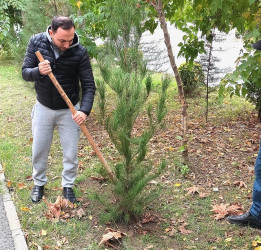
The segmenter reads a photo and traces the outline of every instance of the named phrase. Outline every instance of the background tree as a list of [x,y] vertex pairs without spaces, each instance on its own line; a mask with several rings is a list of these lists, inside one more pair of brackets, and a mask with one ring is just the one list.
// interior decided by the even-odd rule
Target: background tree
[[[180,48],[179,55],[183,55],[188,60],[193,61],[199,54],[204,52],[204,39],[211,43],[213,30],[217,30],[226,34],[230,31],[234,29],[240,34],[244,42],[244,47],[246,51],[243,56],[238,58],[238,66],[233,74],[229,74],[224,80],[219,93],[224,93],[225,85],[230,95],[236,94],[244,96],[250,100],[253,100],[251,92],[255,89],[260,89],[260,67],[256,67],[259,52],[251,53],[251,43],[261,39],[260,35],[261,11],[261,4],[259,0],[239,0],[236,5],[233,0],[224,1],[222,0],[218,1],[212,0],[208,1],[202,0],[195,1],[164,1],[164,8],[166,12],[166,16],[168,20],[185,33],[183,38],[183,42],[179,44]],[[254,102],[259,110],[257,98]],[[199,41],[199,32],[203,38]],[[248,79],[247,74],[254,74]],[[256,90],[254,96],[259,95]]]
[[30,36],[36,33],[43,32],[45,31],[48,25],[50,25],[51,20],[54,15],[70,15],[70,5],[62,0],[55,0],[51,1],[45,0],[27,0],[17,1],[19,0],[3,1],[1,0],[0,9],[0,30],[1,52],[2,56],[4,55],[8,59],[15,59],[15,61],[20,61],[23,59],[26,47],[29,40]]
[[7,1],[1,0],[0,3],[0,42],[1,54],[2,54],[11,50],[12,45],[16,40],[17,42],[17,37],[21,28],[22,24],[22,17],[21,13],[24,8],[24,1],[17,1],[15,0],[11,1]]
[[[158,127],[163,121],[166,111],[165,101],[167,88],[170,80],[164,77],[162,84],[162,88],[156,110],[157,111],[153,112],[153,107],[149,100],[152,85],[151,78],[147,73],[146,66],[142,54],[139,49],[140,40],[142,33],[142,25],[144,18],[144,10],[137,5],[136,0],[108,0],[106,3],[106,8],[111,18],[106,22],[107,36],[107,40],[104,46],[104,50],[100,51],[98,58],[99,65],[103,79],[97,79],[98,93],[99,91],[101,112],[103,116],[105,128],[117,150],[121,156],[122,161],[115,166],[117,180],[114,184],[114,188],[113,192],[117,201],[113,205],[103,200],[103,203],[107,204],[107,211],[105,214],[105,220],[123,220],[127,222],[143,213],[144,207],[152,201],[157,193],[157,188],[154,193],[152,190],[148,191],[146,189],[148,182],[158,176],[161,172],[165,165],[163,161],[158,168],[146,158],[148,143],[155,133]],[[137,134],[134,131],[135,123],[140,113],[146,111],[148,119],[142,126],[144,130]],[[113,110],[106,110],[106,94],[106,87],[112,91],[115,105]]]
[[214,53],[218,51],[222,51],[222,48],[216,49],[214,48],[213,43],[214,42],[221,42],[225,39],[223,33],[217,34],[216,33],[214,29],[210,35],[212,38],[205,41],[205,53],[200,55],[200,62],[202,66],[203,70],[205,74],[206,96],[206,110],[205,114],[206,122],[208,121],[209,99],[209,95],[211,87],[211,84],[213,88],[214,87],[218,84],[218,80],[220,79],[220,74],[224,74],[229,71],[229,68],[219,69],[216,65],[217,62],[220,62],[220,59],[216,56],[214,56]]
[[147,0],[147,1],[150,5],[154,7],[157,13],[159,21],[161,25],[164,35],[164,39],[167,50],[170,63],[177,82],[179,99],[182,106],[182,145],[181,149],[183,158],[183,162],[184,164],[188,164],[188,152],[187,145],[188,141],[187,136],[187,104],[184,92],[183,86],[173,53],[172,48],[170,41],[170,36],[168,31],[167,24],[165,17],[162,1],[160,0],[155,0],[151,1]]
[[69,0],[69,2],[72,7],[72,12],[70,17],[73,19],[76,25],[76,31],[80,38],[83,45],[85,45],[91,57],[96,57],[98,52],[97,51],[97,47],[95,41],[98,38],[106,39],[106,28],[105,24],[110,17],[110,14],[106,8],[106,0],[93,0],[83,1]]

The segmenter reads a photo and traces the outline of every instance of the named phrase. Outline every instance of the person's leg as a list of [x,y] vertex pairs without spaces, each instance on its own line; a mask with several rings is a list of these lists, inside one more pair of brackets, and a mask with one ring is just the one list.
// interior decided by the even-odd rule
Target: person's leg
[[[76,178],[76,174],[78,165],[78,144],[80,133],[80,127],[73,121],[71,113],[69,109],[67,110],[62,110],[57,113],[56,119],[60,137],[60,140],[63,152],[63,163],[62,182],[62,186],[72,188],[74,184]],[[78,105],[74,108],[79,109]]]
[[260,142],[260,146],[258,155],[256,159],[255,168],[255,179],[253,187],[253,203],[250,210],[250,213],[254,216],[261,220],[261,139]]
[[227,217],[227,219],[230,223],[244,225],[248,225],[252,227],[261,229],[261,139],[260,142],[260,146],[258,155],[255,164],[255,179],[253,187],[253,202],[249,212],[245,213],[241,215],[231,216]]
[[38,186],[44,186],[47,181],[46,173],[48,156],[50,149],[53,136],[54,122],[54,112],[50,109],[37,102],[34,107],[32,111],[32,131],[33,137],[32,154],[33,172],[32,176],[34,181],[34,184]]

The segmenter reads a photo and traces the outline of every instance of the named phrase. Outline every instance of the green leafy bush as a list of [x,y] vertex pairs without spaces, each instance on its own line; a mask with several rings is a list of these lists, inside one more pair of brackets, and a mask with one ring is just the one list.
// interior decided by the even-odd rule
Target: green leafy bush
[[233,95],[242,96],[244,97],[254,105],[258,113],[258,117],[261,122],[261,66],[260,68],[261,62],[260,51],[256,51],[252,54],[250,50],[250,53],[245,53],[238,59],[241,59],[240,64],[236,68],[234,72],[226,75],[226,77],[222,80],[222,84],[220,85],[219,94],[220,98],[224,97],[225,93],[229,93],[232,98]]
[[192,65],[188,63],[183,63],[178,68],[183,85],[185,95],[187,96],[191,96],[196,93],[200,85],[202,85],[204,82],[204,74],[202,69],[202,65],[199,63],[195,63]]

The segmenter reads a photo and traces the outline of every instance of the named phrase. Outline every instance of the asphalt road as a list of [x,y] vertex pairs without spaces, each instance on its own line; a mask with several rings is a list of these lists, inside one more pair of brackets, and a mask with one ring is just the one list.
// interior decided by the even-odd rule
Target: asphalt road
[[11,231],[9,227],[9,224],[7,219],[6,214],[4,207],[2,194],[0,192],[0,249],[10,250],[14,250],[15,249],[14,242]]

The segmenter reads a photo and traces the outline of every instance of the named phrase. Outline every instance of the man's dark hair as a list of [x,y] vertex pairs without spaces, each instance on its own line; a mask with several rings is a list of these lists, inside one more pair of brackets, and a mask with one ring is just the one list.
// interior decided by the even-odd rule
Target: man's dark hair
[[74,22],[69,17],[61,16],[57,16],[53,17],[51,25],[51,30],[52,28],[53,33],[56,33],[57,29],[60,28],[65,29],[63,30],[68,30],[72,28],[72,27],[75,28]]

